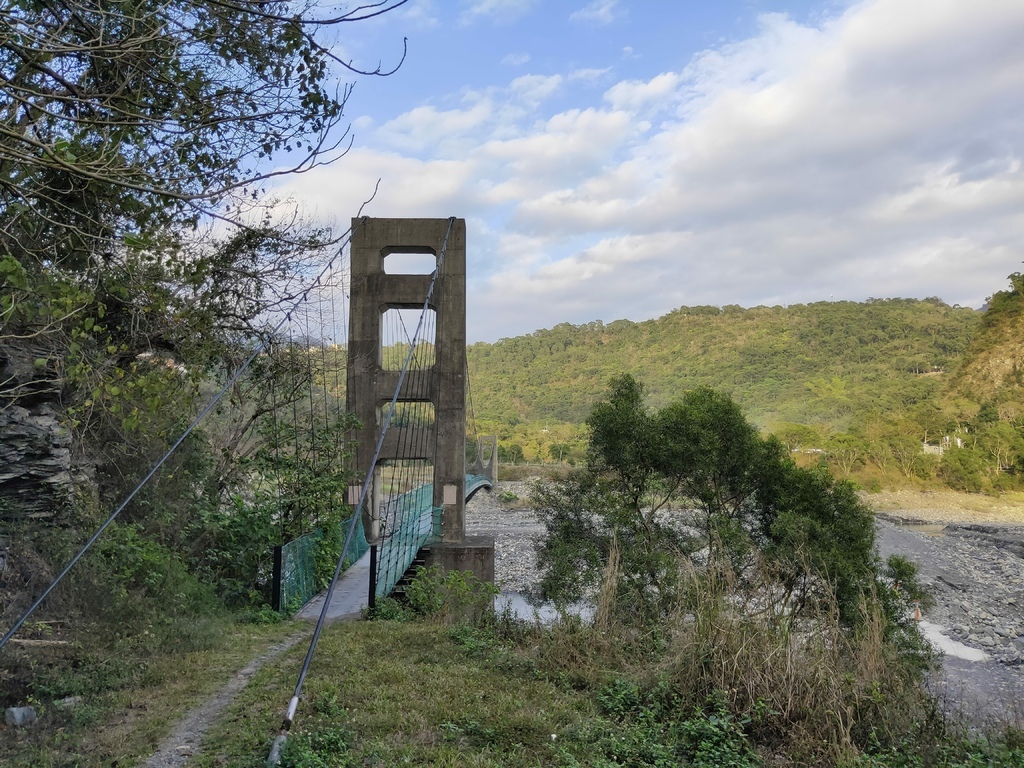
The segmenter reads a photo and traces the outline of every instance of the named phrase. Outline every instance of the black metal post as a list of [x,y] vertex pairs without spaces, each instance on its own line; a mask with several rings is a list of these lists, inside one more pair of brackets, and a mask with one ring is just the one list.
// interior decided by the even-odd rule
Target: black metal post
[[281,601],[281,585],[283,574],[283,546],[275,546],[273,552],[272,591],[272,597],[271,604],[273,610],[278,611],[282,610]]
[[368,596],[368,606],[370,610],[375,609],[377,576],[377,554],[378,546],[373,543],[370,547],[369,589]]

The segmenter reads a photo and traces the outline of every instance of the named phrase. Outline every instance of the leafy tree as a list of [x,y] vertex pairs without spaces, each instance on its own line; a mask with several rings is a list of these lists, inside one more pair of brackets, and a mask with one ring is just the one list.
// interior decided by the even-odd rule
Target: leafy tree
[[904,476],[909,479],[920,473],[923,468],[923,447],[921,442],[913,436],[905,433],[895,433],[889,435],[886,440],[886,446],[896,465]]
[[827,460],[837,468],[844,479],[848,479],[855,468],[866,463],[867,448],[863,440],[856,436],[848,433],[840,433],[830,437],[827,446]]
[[1005,469],[1013,466],[1015,457],[1024,455],[1024,441],[1019,430],[1008,423],[1003,421],[995,421],[982,424],[978,431],[978,440],[979,448],[984,451],[990,460],[990,470],[992,474],[996,474]]
[[874,580],[873,518],[848,483],[835,481],[822,467],[808,470],[797,467],[777,438],[762,439],[729,396],[701,387],[654,413],[645,408],[642,387],[629,375],[613,379],[608,400],[596,405],[588,422],[591,434],[587,466],[563,481],[535,487],[534,501],[548,536],[537,545],[543,594],[560,601],[577,600],[595,588],[614,548],[620,555],[621,610],[649,619],[664,615],[680,597],[678,576],[684,560],[693,568],[706,557],[697,553],[709,546],[727,557],[742,578],[756,550],[775,563],[780,582],[798,614],[820,589],[834,590],[846,623],[859,621],[858,601],[866,599]]
[[820,439],[819,431],[813,427],[803,424],[787,422],[779,425],[771,432],[782,441],[791,452],[808,447],[816,447]]
[[522,463],[525,459],[523,449],[521,445],[517,443],[513,443],[509,444],[499,443],[498,449],[500,462],[513,464]]
[[944,454],[941,459],[939,471],[940,475],[947,485],[955,490],[978,493],[984,489],[984,459],[975,449],[968,447],[950,447]]
[[[272,178],[332,161],[344,154],[348,139],[341,123],[349,89],[338,80],[357,71],[330,52],[331,36],[345,25],[386,12],[407,0],[392,0],[341,9],[288,0],[87,2],[83,0],[10,0],[0,12],[0,412],[12,405],[37,410],[71,428],[75,477],[98,478],[101,494],[118,496],[147,470],[194,412],[194,398],[231,374],[267,334],[267,323],[309,286],[312,268],[334,250],[337,234],[311,227],[298,216],[282,215],[265,189]],[[266,577],[265,556],[269,526],[281,533],[281,510],[274,504],[246,513],[216,503],[234,493],[255,507],[261,494],[243,486],[258,473],[243,461],[256,455],[269,387],[257,377],[309,383],[313,374],[268,354],[222,405],[233,412],[211,428],[206,469],[183,471],[184,458],[169,461],[153,492],[141,494],[123,516],[139,534],[174,548],[175,560],[244,587]],[[326,500],[342,486],[341,468],[315,447],[345,428],[325,419],[319,423],[332,435],[294,435],[290,466],[258,467],[292,477],[291,486],[282,479],[286,523],[295,527],[321,522],[338,508]],[[88,486],[79,505],[59,523],[92,527],[86,516],[103,508]],[[302,388],[279,387],[275,393],[293,404]],[[82,536],[70,527],[60,534],[69,543]],[[52,546],[44,555],[63,559]]]
[[12,0],[0,14],[0,349],[0,402],[50,403],[89,448],[123,446],[119,456],[99,460],[114,464],[175,428],[205,377],[234,370],[269,313],[303,288],[310,263],[323,258],[334,237],[328,231],[311,229],[299,218],[269,217],[264,183],[276,176],[308,169],[344,154],[345,136],[339,125],[349,88],[337,86],[337,73],[358,71],[331,53],[325,36],[338,27],[383,13],[407,1],[394,0],[343,10],[278,0],[89,3],[78,0]]
[[[336,157],[344,139],[337,130],[349,88],[337,89],[333,64],[356,71],[331,53],[321,38],[333,27],[378,15],[407,1],[395,0],[338,12],[284,0],[245,0],[226,4],[192,0],[103,4],[70,1],[14,0],[0,16],[0,275],[4,288],[0,316],[0,342],[29,336],[41,343],[54,336],[54,357],[71,350],[73,361],[92,340],[111,355],[136,353],[141,346],[177,353],[186,341],[218,328],[225,333],[250,331],[252,320],[276,298],[292,295],[289,277],[304,255],[328,242],[325,232],[303,232],[301,220],[280,226],[259,215],[263,183],[277,175],[305,170]],[[215,220],[232,222],[236,229],[218,241],[203,236],[201,226]],[[282,153],[294,158],[289,166],[274,160]],[[94,372],[109,361],[87,359]]]
[[566,459],[570,452],[570,447],[565,443],[558,442],[548,445],[548,454],[551,459],[557,463],[562,463]]
[[[241,222],[246,203],[270,177],[304,170],[329,160],[344,140],[335,132],[349,90],[336,88],[332,64],[356,71],[329,50],[322,38],[329,29],[378,15],[406,1],[393,0],[343,11],[284,0],[242,0],[230,3],[178,0],[107,4],[65,0],[14,0],[0,16],[0,68],[5,83],[0,100],[0,204],[4,254],[78,272],[94,259],[111,258],[126,245],[155,246],[175,223],[196,224],[209,215]],[[267,161],[282,152],[295,159],[281,171]]]

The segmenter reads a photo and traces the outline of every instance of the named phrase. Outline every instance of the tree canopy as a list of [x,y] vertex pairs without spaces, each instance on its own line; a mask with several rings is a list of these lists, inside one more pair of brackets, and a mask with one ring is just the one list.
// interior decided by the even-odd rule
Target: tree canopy
[[[209,216],[241,221],[246,207],[259,197],[259,185],[272,176],[303,171],[333,158],[346,139],[336,131],[349,90],[335,83],[333,63],[346,67],[321,40],[330,28],[384,12],[406,1],[395,0],[342,11],[289,0],[241,0],[229,3],[185,0],[97,3],[74,0],[13,0],[0,14],[0,253],[18,259],[30,258],[50,267],[82,269],[90,259],[111,256],[125,245],[153,244],[169,230],[196,224]],[[291,160],[280,169],[267,162],[285,152]]]
[[[112,328],[118,305],[132,305],[148,318],[135,317],[135,334],[172,345],[168,328],[145,329],[174,313],[173,304],[197,306],[234,334],[250,330],[252,318],[294,290],[289,281],[302,266],[302,259],[331,241],[330,233],[259,211],[267,201],[264,182],[275,176],[301,172],[341,156],[347,137],[339,125],[350,87],[338,84],[337,74],[359,71],[333,54],[325,37],[334,28],[384,13],[407,1],[391,0],[345,9],[289,0],[88,2],[76,0],[13,0],[0,13],[0,280],[4,289],[0,315],[0,341],[70,334],[88,316],[87,335],[97,326]],[[206,226],[221,221],[218,238],[206,234]],[[201,323],[183,335],[211,332]],[[176,318],[180,327],[191,313],[182,312]],[[386,74],[379,65],[369,74]]]
[[820,590],[830,589],[846,623],[857,623],[860,602],[867,598],[875,579],[873,517],[848,483],[834,480],[824,468],[798,468],[776,438],[761,438],[730,397],[707,388],[696,388],[654,413],[645,406],[642,387],[629,375],[613,379],[607,400],[595,406],[588,421],[591,432],[587,466],[563,481],[535,487],[535,500],[548,536],[537,546],[544,595],[562,601],[578,600],[596,587],[615,549],[620,560],[624,604],[632,611],[659,616],[676,604],[681,569],[726,560],[741,578],[758,558],[767,559],[796,616]]
[[132,0],[128,2],[69,0],[13,0],[0,9],[0,412],[9,405],[48,410],[80,438],[73,445],[99,464],[107,448],[129,454],[147,441],[157,444],[190,412],[190,401],[204,382],[233,369],[267,327],[270,314],[291,303],[334,249],[339,235],[276,209],[267,182],[277,175],[299,173],[342,156],[349,145],[342,112],[350,90],[344,79],[357,73],[386,75],[401,63],[404,51],[396,46],[390,65],[360,68],[332,53],[333,37],[344,26],[390,11],[408,0],[385,0],[357,6],[286,0]]

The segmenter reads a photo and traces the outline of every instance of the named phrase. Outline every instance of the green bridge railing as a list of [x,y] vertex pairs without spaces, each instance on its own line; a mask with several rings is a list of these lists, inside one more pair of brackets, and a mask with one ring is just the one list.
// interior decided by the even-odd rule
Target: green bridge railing
[[[315,576],[315,561],[317,552],[325,536],[331,536],[338,547],[343,545],[352,518],[350,517],[325,530],[318,529],[275,548],[272,582],[272,608],[278,611],[287,610],[292,611],[305,604],[321,591]],[[344,553],[348,566],[360,559],[370,549],[365,537],[361,515],[357,515],[356,526],[348,552]]]

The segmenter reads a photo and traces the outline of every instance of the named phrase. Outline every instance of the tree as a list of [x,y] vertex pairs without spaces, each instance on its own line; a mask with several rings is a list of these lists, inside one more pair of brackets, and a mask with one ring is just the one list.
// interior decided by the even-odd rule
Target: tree
[[827,460],[832,463],[842,472],[842,477],[848,479],[854,469],[859,465],[863,465],[866,460],[867,448],[863,440],[848,433],[839,433],[831,437],[827,445]]
[[948,486],[956,490],[975,493],[983,491],[984,483],[982,474],[985,468],[984,458],[975,449],[968,447],[951,447],[943,454],[939,468],[939,474]]
[[559,442],[549,444],[548,449],[548,456],[555,462],[561,464],[569,454],[570,446],[565,443]]
[[[64,0],[14,0],[0,15],[0,275],[4,290],[0,311],[0,340],[70,335],[87,316],[107,328],[117,322],[113,312],[135,304],[151,318],[165,318],[169,298],[201,296],[201,307],[245,330],[269,298],[264,293],[275,286],[289,296],[287,267],[330,240],[326,232],[303,233],[301,220],[275,224],[257,213],[264,200],[263,183],[278,175],[305,171],[343,153],[345,136],[337,130],[349,89],[335,86],[335,65],[358,71],[338,59],[320,39],[330,28],[381,14],[407,1],[389,0],[338,12],[284,0],[242,0],[230,3],[178,0],[106,4]],[[217,220],[235,224],[235,232],[219,240],[203,239],[199,227]],[[281,154],[295,159],[280,168]]]
[[[408,0],[387,0],[344,10],[285,0],[240,0],[230,3],[184,0],[96,3],[77,0],[11,0],[0,13],[0,403],[50,407],[93,446],[123,446],[129,454],[144,433],[158,438],[176,427],[203,378],[232,371],[260,334],[268,312],[293,300],[308,282],[310,265],[323,259],[336,236],[294,218],[270,215],[264,183],[276,176],[305,171],[343,155],[347,140],[339,125],[350,88],[337,86],[336,72],[359,72],[331,52],[324,37],[334,28],[387,12]],[[388,74],[379,66],[367,74]]]
[[811,426],[797,423],[781,423],[772,431],[787,447],[791,452],[808,447],[816,447],[821,438],[818,430]]
[[987,454],[991,462],[991,474],[997,476],[999,472],[1013,466],[1016,462],[1017,458],[1024,454],[1024,441],[1019,431],[1010,424],[1003,421],[985,422],[979,427],[978,436],[979,447]]
[[515,464],[523,462],[525,457],[522,446],[517,443],[513,443],[509,444],[499,443],[498,452],[498,458],[501,463],[511,464]]
[[820,590],[832,589],[847,625],[859,621],[859,601],[867,598],[874,580],[873,517],[848,483],[835,481],[822,467],[807,471],[796,466],[777,438],[762,439],[728,395],[698,387],[654,414],[644,406],[642,386],[629,376],[613,379],[608,400],[595,406],[588,422],[591,434],[587,466],[561,482],[536,486],[533,500],[548,535],[538,543],[538,564],[542,573],[541,588],[546,596],[562,601],[578,600],[596,587],[614,546],[621,560],[620,609],[648,620],[667,614],[679,598],[679,570],[710,561],[705,549],[731,564],[741,579],[758,558],[768,558],[796,613]]
[[[130,243],[156,245],[161,234],[179,224],[192,226],[211,216],[238,222],[262,183],[274,176],[306,170],[331,159],[346,139],[335,131],[350,89],[336,89],[332,64],[358,71],[334,55],[321,39],[328,29],[384,13],[407,0],[388,0],[341,11],[285,0],[241,0],[229,3],[183,0],[108,4],[65,0],[14,0],[0,16],[0,204],[4,255],[77,271]],[[283,152],[295,158],[281,170],[267,161]]]

